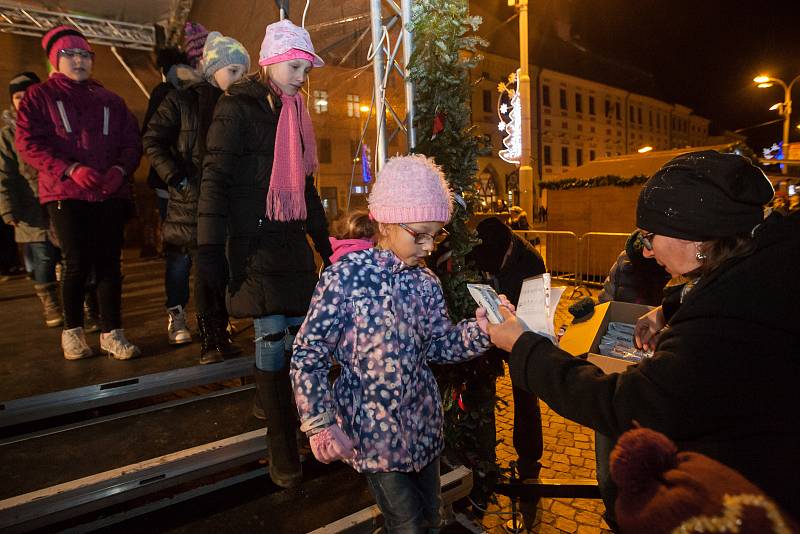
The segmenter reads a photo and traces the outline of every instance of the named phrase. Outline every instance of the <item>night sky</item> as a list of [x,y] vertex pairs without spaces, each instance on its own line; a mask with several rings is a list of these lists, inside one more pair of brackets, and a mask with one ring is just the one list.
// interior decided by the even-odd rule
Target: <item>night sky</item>
[[[736,130],[779,118],[778,113],[767,109],[784,98],[783,88],[758,89],[752,82],[753,77],[763,71],[788,82],[800,72],[800,2],[796,0],[777,1],[645,0],[573,0],[572,29],[578,40],[597,52],[623,61],[651,73],[667,99],[693,108],[696,113],[713,120],[711,128]],[[782,122],[771,125],[745,131],[750,145],[756,150],[781,139]],[[792,141],[800,141],[800,131],[794,127],[800,122],[800,80],[793,89]]]

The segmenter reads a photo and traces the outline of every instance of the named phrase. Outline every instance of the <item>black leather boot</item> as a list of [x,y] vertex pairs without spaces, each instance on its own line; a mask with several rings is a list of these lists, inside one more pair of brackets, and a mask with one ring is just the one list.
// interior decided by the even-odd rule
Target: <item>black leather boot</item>
[[228,316],[226,311],[219,312],[215,312],[214,317],[215,333],[219,351],[221,352],[224,357],[229,358],[239,355],[242,351],[241,347],[233,343],[232,339],[228,330]]
[[276,485],[286,488],[290,488],[299,485],[302,480],[302,470],[297,446],[296,435],[298,424],[297,415],[288,374],[288,366],[279,371],[265,371],[255,368],[255,380],[257,388],[265,414],[268,429],[267,436],[267,444],[269,455],[269,473],[271,478]]
[[199,364],[205,364],[218,363],[224,361],[224,356],[218,347],[215,322],[213,316],[205,314],[198,314],[196,315],[201,345],[201,352],[199,360]]

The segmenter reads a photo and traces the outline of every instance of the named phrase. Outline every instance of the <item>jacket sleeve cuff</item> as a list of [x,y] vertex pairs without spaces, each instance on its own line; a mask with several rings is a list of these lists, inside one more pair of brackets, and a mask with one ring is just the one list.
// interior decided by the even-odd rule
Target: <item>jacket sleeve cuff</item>
[[533,367],[534,363],[536,350],[544,343],[551,344],[550,340],[533,332],[524,332],[515,343],[509,356],[509,372],[512,382],[516,386],[524,386],[527,382],[528,368]]
[[226,244],[227,238],[227,217],[203,217],[198,219],[198,245],[222,245]]

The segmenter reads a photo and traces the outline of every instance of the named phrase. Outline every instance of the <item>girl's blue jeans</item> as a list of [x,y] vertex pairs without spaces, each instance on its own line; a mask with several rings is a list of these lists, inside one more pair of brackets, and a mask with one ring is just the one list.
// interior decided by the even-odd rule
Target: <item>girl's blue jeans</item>
[[385,523],[385,531],[390,534],[438,534],[441,523],[441,507],[440,466],[438,457],[419,472],[395,472],[365,473],[369,487],[384,517]]
[[291,317],[283,315],[271,315],[253,318],[255,337],[255,364],[258,369],[264,371],[279,371],[287,365],[287,353],[290,354],[295,335],[305,317],[303,316]]

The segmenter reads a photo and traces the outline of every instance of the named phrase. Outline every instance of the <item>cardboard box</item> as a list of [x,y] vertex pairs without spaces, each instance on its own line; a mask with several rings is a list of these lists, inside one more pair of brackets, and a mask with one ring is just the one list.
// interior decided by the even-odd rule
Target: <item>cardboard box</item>
[[623,372],[632,362],[616,358],[600,355],[598,351],[599,344],[608,327],[608,323],[613,321],[631,324],[635,324],[639,317],[653,308],[651,306],[612,301],[595,306],[593,315],[586,321],[569,325],[559,344],[560,348],[577,357],[584,357],[602,369],[606,374]]

